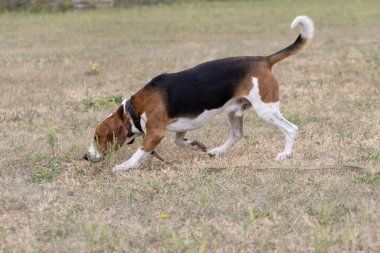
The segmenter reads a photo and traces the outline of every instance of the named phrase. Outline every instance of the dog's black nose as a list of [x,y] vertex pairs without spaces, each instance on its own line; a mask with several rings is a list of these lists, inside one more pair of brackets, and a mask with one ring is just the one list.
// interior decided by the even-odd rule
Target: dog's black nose
[[88,157],[86,152],[83,156],[83,159],[88,161]]

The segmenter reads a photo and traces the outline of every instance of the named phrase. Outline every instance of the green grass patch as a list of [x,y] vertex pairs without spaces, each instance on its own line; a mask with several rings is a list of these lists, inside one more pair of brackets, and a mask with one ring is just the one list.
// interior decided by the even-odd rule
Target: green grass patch
[[117,229],[104,224],[104,223],[98,221],[94,221],[83,225],[83,230],[86,237],[89,243],[90,251],[95,252],[114,252],[119,244],[120,235]]
[[88,98],[82,100],[82,104],[87,108],[91,108],[108,107],[119,104],[123,101],[123,97],[120,95],[111,95],[107,96],[99,96]]
[[0,2],[0,12],[13,11],[24,11],[33,13],[54,12],[65,12],[73,9],[72,1],[70,0],[51,1],[45,0],[36,0],[32,1],[22,0],[6,0]]
[[45,151],[38,151],[36,152],[30,153],[23,156],[23,161],[27,163],[31,162],[38,163],[42,161],[48,157],[49,155],[49,153]]
[[363,183],[370,184],[380,182],[380,175],[375,174],[368,171],[354,177],[353,181],[356,183]]
[[295,125],[300,126],[304,125],[305,121],[305,119],[301,115],[294,113],[285,113],[284,117],[290,122]]
[[36,166],[36,170],[35,172],[31,174],[30,178],[32,182],[38,182],[38,183],[46,181],[50,181],[56,177],[60,172],[61,171],[60,166],[60,158],[57,156],[53,156],[49,162],[47,166],[43,166],[41,163],[37,163]]
[[380,164],[380,151],[375,151],[371,152],[367,155],[362,158],[366,161],[367,161],[371,162],[375,164]]
[[380,164],[380,151],[379,151],[372,149],[363,149],[363,151],[361,152],[365,153],[361,155],[354,160],[359,163],[366,162],[373,164]]
[[271,215],[272,214],[268,211],[265,211],[254,208],[249,208],[248,212],[249,214],[249,218],[251,222],[255,221],[257,219],[261,218],[270,217]]

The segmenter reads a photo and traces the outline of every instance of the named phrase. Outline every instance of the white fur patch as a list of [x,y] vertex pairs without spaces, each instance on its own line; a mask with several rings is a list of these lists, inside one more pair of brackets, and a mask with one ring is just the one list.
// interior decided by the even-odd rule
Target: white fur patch
[[123,114],[126,114],[126,105],[127,99],[124,99],[121,104],[123,105]]
[[135,134],[125,140],[124,143],[129,143],[130,142],[140,135],[141,134],[136,133]]
[[258,80],[256,77],[252,77],[253,87],[249,94],[246,98],[250,101],[253,107],[256,111],[259,117],[261,117],[266,114],[276,112],[280,111],[279,107],[280,103],[279,102],[271,103],[264,103],[261,98],[261,96],[259,92],[259,87]]
[[166,130],[176,132],[185,132],[187,131],[196,129],[201,127],[208,123],[209,121],[222,111],[222,108],[217,108],[219,109],[206,110],[195,118],[179,118],[174,122],[166,126]]
[[113,172],[120,171],[126,171],[132,169],[137,168],[146,157],[148,157],[149,153],[150,152],[146,152],[140,148],[132,155],[132,157],[128,160],[127,161],[115,166],[112,170]]
[[146,125],[148,120],[145,112],[143,113],[142,113],[140,122],[142,130],[146,133]]
[[97,149],[94,145],[91,145],[88,150],[88,155],[87,155],[89,160],[92,162],[96,162],[100,160],[102,156],[102,155]]
[[[148,120],[145,111],[140,117],[140,124],[142,129],[145,134],[146,132],[146,125]],[[141,134],[139,130],[136,127],[132,119],[130,119],[130,122],[132,126],[131,129],[132,133],[136,133]]]
[[237,102],[240,98],[235,98],[235,99],[228,101],[223,107],[215,109],[210,110],[206,110],[196,117],[194,118],[179,118],[174,122],[166,126],[166,130],[174,132],[184,132],[200,128],[206,124],[216,116],[222,112],[228,113],[234,111],[238,114],[242,114],[241,103]]
[[313,37],[314,31],[314,24],[312,20],[307,16],[297,16],[293,21],[291,24],[291,29],[294,29],[297,25],[301,25],[301,34],[303,38],[311,39]]
[[286,140],[284,151],[279,153],[276,158],[276,160],[282,160],[290,156],[292,152],[293,145],[298,131],[298,127],[286,120],[282,115],[279,108],[280,104],[279,102],[271,103],[264,103],[261,99],[259,91],[259,85],[257,77],[252,77],[253,87],[248,96],[247,97],[250,101],[257,113],[259,117],[278,128],[284,133],[285,137],[285,142]]

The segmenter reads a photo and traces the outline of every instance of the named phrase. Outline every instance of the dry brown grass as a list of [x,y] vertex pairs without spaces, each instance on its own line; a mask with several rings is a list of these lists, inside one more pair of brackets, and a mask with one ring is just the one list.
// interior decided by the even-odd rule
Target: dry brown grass
[[[376,1],[290,1],[237,2],[166,5],[120,10],[104,10],[58,14],[4,14],[0,16],[0,127],[0,249],[4,252],[210,252],[380,252],[380,204],[379,189],[380,139],[380,78],[378,69],[380,62],[380,3]],[[182,150],[173,144],[173,134],[169,133],[156,151],[174,165],[166,165],[152,158],[145,162],[141,168],[126,174],[111,174],[111,166],[128,158],[141,142],[125,147],[101,164],[92,165],[81,160],[82,153],[90,143],[94,125],[115,109],[113,103],[100,103],[90,108],[89,101],[98,96],[122,95],[127,98],[158,73],[185,69],[207,60],[229,56],[269,54],[289,44],[297,35],[287,27],[298,14],[309,14],[316,23],[316,37],[305,51],[277,65],[274,71],[280,82],[282,106],[285,116],[301,128],[292,159],[275,163],[274,158],[284,145],[283,135],[275,129],[259,121],[252,110],[245,116],[245,138],[223,157],[212,159],[200,152]],[[228,137],[228,124],[225,116],[221,116],[202,129],[189,133],[189,137],[203,142],[209,147],[218,146]],[[368,172],[347,169],[340,165],[360,166]],[[90,60],[99,64],[98,71],[91,70]],[[324,169],[306,170],[317,165]]]

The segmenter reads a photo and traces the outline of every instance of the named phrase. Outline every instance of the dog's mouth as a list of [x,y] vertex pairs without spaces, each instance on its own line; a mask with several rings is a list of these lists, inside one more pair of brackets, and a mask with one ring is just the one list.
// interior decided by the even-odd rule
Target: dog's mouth
[[89,161],[87,153],[84,153],[83,158],[84,160]]

